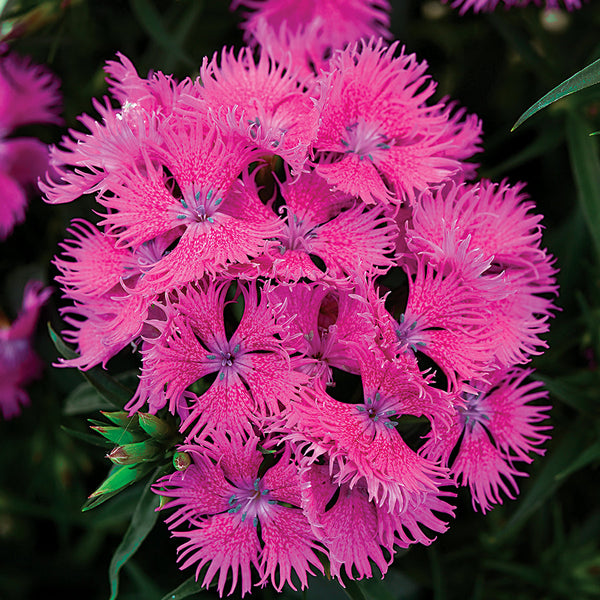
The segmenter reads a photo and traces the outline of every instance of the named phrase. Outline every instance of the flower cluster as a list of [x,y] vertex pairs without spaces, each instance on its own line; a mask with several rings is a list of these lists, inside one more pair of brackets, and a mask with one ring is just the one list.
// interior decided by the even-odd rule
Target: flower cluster
[[51,154],[55,175],[41,184],[49,203],[61,203],[94,193],[101,217],[97,222],[74,219],[56,262],[65,299],[66,338],[77,346],[78,356],[61,364],[85,369],[103,364],[132,343],[141,356],[139,385],[126,410],[175,414],[184,439],[174,473],[157,480],[153,489],[166,499],[167,523],[180,544],[179,559],[207,587],[216,577],[218,593],[250,592],[252,585],[307,586],[307,575],[327,571],[338,579],[371,577],[374,564],[384,575],[398,549],[430,542],[449,525],[457,483],[470,487],[474,505],[485,511],[517,491],[518,463],[529,463],[547,437],[545,394],[523,366],[543,350],[556,287],[553,260],[541,246],[541,221],[520,185],[478,180],[471,158],[481,144],[481,122],[448,100],[433,100],[435,85],[422,62],[395,43],[384,43],[387,2],[352,0],[337,19],[329,20],[329,52],[310,44],[330,2],[243,2],[251,10],[244,24],[251,44],[237,52],[227,49],[203,60],[198,80],[177,81],[159,71],[143,79],[124,55],[106,65],[111,98],[94,104],[101,118],[81,117],[87,132],[72,131]]

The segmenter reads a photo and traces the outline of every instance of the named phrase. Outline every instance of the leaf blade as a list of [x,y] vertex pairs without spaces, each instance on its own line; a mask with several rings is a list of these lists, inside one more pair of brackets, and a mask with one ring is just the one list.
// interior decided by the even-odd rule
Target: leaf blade
[[600,59],[598,59],[559,84],[531,106],[520,116],[511,129],[511,132],[518,128],[522,123],[547,106],[566,96],[596,84],[600,82]]

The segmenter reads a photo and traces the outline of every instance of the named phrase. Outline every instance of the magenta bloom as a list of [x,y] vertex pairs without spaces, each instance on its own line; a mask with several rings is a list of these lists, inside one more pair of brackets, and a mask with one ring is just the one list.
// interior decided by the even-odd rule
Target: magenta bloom
[[[470,285],[481,300],[487,314],[483,335],[495,340],[494,354],[498,363],[504,366],[527,362],[531,354],[539,354],[546,343],[538,337],[549,329],[548,320],[554,307],[550,298],[557,293],[552,257],[541,245],[541,216],[533,212],[534,206],[523,192],[523,184],[511,186],[505,181],[497,184],[484,180],[476,184],[448,185],[433,193],[427,192],[419,197],[413,208],[411,225],[406,227],[406,241],[412,252],[428,256],[430,263],[440,268],[440,264],[451,265],[461,276],[461,286]],[[462,373],[469,379],[474,373]]]
[[24,220],[27,203],[26,188],[36,183],[38,177],[44,173],[48,164],[48,147],[35,138],[21,137],[14,138],[8,137],[18,127],[34,123],[62,123],[59,116],[60,104],[59,81],[42,66],[32,64],[30,60],[13,54],[0,57],[1,66],[0,71],[0,240],[7,237],[15,225]]
[[306,389],[301,400],[291,405],[287,423],[287,439],[298,446],[306,457],[304,462],[310,464],[323,455],[330,466],[330,471],[336,473],[336,483],[340,485],[346,483],[352,488],[359,484],[364,486],[369,498],[390,511],[402,511],[423,493],[438,492],[439,487],[448,483],[445,469],[417,453],[408,446],[397,429],[395,419],[405,415],[424,416],[429,419],[434,430],[446,426],[451,410],[449,399],[443,393],[429,393],[415,362],[409,360],[395,363],[385,360],[381,352],[373,350],[359,352],[358,356],[363,387],[363,399],[357,404],[338,401],[329,396],[320,382],[310,389]]
[[331,58],[326,92],[321,100],[321,123],[314,147],[317,153],[317,172],[339,190],[360,197],[367,205],[377,202],[401,204],[405,199],[412,201],[416,193],[461,172],[466,147],[473,151],[481,134],[479,121],[471,119],[458,123],[443,104],[430,106],[426,104],[434,92],[435,85],[425,73],[427,64],[417,62],[415,55],[405,55],[404,50],[396,57],[397,41],[387,48],[380,39],[354,45]]
[[236,58],[232,48],[228,53],[224,47],[218,64],[218,52],[210,62],[204,57],[194,95],[187,100],[193,110],[217,116],[223,120],[224,135],[241,136],[247,144],[261,150],[264,155],[277,155],[287,161],[295,172],[300,172],[308,157],[308,151],[316,135],[319,113],[314,101],[296,79],[293,66],[288,60],[276,65],[266,52],[262,51],[256,63],[250,48],[242,48]]
[[443,494],[424,493],[402,511],[390,511],[370,499],[364,481],[353,487],[346,484],[337,485],[327,465],[313,465],[302,471],[304,510],[319,540],[329,548],[330,573],[344,586],[342,575],[350,579],[360,579],[373,576],[371,562],[375,564],[384,576],[398,548],[405,548],[414,543],[429,544],[433,541],[421,527],[425,527],[430,531],[442,533],[447,529],[447,524],[438,516],[444,513],[453,517],[453,508],[442,499]]
[[346,44],[356,42],[361,38],[378,37],[389,38],[390,8],[389,0],[347,0],[343,2],[336,0],[305,0],[301,2],[294,0],[232,0],[231,6],[232,10],[242,6],[252,10],[244,12],[246,20],[243,25],[247,38],[251,39],[263,19],[271,30],[278,31],[283,26],[287,26],[292,33],[318,23],[322,29],[322,35],[319,40],[319,54],[324,54],[325,50],[342,49]]
[[443,0],[451,4],[451,8],[458,8],[461,15],[471,9],[475,12],[491,12],[499,6],[506,9],[517,6],[520,7],[530,4],[537,6],[543,6],[548,9],[558,9],[564,6],[568,11],[580,8],[585,0]]
[[30,399],[24,387],[40,376],[43,364],[35,352],[32,345],[32,337],[37,324],[39,313],[42,306],[51,294],[51,288],[44,288],[40,282],[30,281],[25,288],[21,310],[16,320],[11,324],[3,320],[0,324],[0,411],[4,419],[10,419],[20,414],[22,406],[26,406],[30,403]]
[[446,463],[456,444],[459,452],[451,466],[451,472],[458,482],[470,487],[474,509],[478,503],[484,513],[492,508],[493,504],[502,503],[502,492],[511,499],[519,492],[515,477],[528,475],[515,467],[516,462],[532,463],[531,453],[545,454],[539,446],[549,439],[548,431],[552,427],[539,424],[546,419],[550,406],[533,404],[539,400],[546,400],[548,392],[540,389],[541,383],[536,381],[524,383],[525,379],[532,374],[533,370],[513,369],[509,371],[501,370],[489,375],[489,382],[473,381],[468,391],[463,392],[464,404],[458,407],[452,428],[445,436],[430,440],[424,449],[425,453],[433,459],[442,458]]
[[195,566],[197,580],[203,566],[209,565],[201,585],[208,587],[218,573],[217,591],[223,596],[229,571],[232,579],[229,595],[235,590],[239,579],[242,597],[252,589],[252,566],[258,574],[258,585],[263,585],[269,580],[278,592],[287,584],[296,589],[292,580],[292,570],[297,577],[303,590],[307,585],[307,575],[314,575],[313,568],[323,574],[323,567],[314,550],[325,553],[302,510],[301,483],[297,467],[287,451],[260,476],[258,471],[265,458],[258,450],[259,439],[253,435],[248,441],[234,435],[218,435],[213,442],[198,446],[183,446],[181,450],[189,453],[193,463],[185,470],[160,479],[153,488],[156,493],[172,499],[163,506],[163,510],[176,509],[166,520],[175,537],[187,540],[179,548],[181,568]]
[[298,179],[284,182],[280,187],[281,196],[285,203],[276,210],[280,215],[280,230],[266,247],[266,251],[254,262],[260,266],[260,274],[281,281],[297,281],[303,277],[314,280],[338,281],[383,272],[392,264],[391,256],[396,228],[383,207],[375,207],[369,210],[360,202],[346,194],[333,192],[325,180],[313,173],[303,173]]
[[[149,341],[145,348],[142,375],[143,384],[127,409],[138,410],[147,400],[153,413],[168,401],[171,412],[188,415],[181,425],[182,432],[189,429],[189,437],[208,435],[214,430],[241,433],[252,431],[252,423],[261,426],[261,418],[278,414],[298,393],[298,386],[306,382],[307,377],[294,369],[294,360],[289,358],[282,340],[287,335],[282,326],[276,324],[273,314],[264,297],[259,298],[256,284],[238,285],[238,292],[244,299],[244,313],[235,331],[229,336],[225,332],[224,313],[230,281],[199,282],[180,291],[174,299],[160,306],[165,314],[166,321],[153,321],[153,325],[161,330],[158,337]],[[206,382],[204,392],[186,392],[187,387],[212,374],[216,377],[213,382]],[[161,393],[166,387],[166,395]]]

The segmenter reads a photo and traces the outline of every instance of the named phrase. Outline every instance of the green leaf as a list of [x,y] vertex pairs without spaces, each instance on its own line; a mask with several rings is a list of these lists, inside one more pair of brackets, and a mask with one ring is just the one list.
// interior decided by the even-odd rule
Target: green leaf
[[119,573],[124,564],[133,556],[156,523],[158,514],[156,510],[159,504],[159,496],[152,492],[151,487],[158,477],[166,471],[166,466],[160,466],[153,474],[144,489],[133,514],[131,522],[121,542],[113,555],[109,568],[109,578],[111,590],[110,600],[115,600],[118,594],[119,582]]
[[600,459],[600,441],[597,441],[585,450],[570,464],[568,468],[562,471],[555,476],[557,480],[562,479],[587,466],[591,463],[599,459]]
[[[105,410],[112,411],[115,407],[115,403],[108,400],[102,396],[99,392],[89,381],[85,381],[75,388],[66,399],[64,404],[63,413],[70,416]],[[138,371],[129,371],[117,375],[113,378],[126,388],[131,389],[137,387],[138,375]]]
[[179,60],[189,66],[193,66],[193,62],[185,53],[182,48],[178,39],[169,33],[164,24],[162,17],[154,5],[150,0],[130,0],[131,7],[139,23],[154,41],[170,54],[174,55]]
[[600,160],[598,156],[597,142],[594,138],[589,136],[589,130],[587,124],[581,116],[573,112],[569,112],[567,120],[567,137],[571,166],[575,179],[580,204],[589,230],[598,253],[600,256]]
[[[85,371],[80,370],[81,374],[85,377],[93,388],[96,389],[101,396],[110,403],[110,408],[121,408],[130,400],[134,393],[134,391],[123,385],[100,367],[97,366]],[[69,346],[65,343],[59,335],[55,332],[49,323],[48,328],[50,336],[56,348],[63,357],[67,359],[77,358],[78,354]]]
[[83,382],[73,390],[66,399],[64,403],[63,414],[70,416],[84,414],[100,410],[109,410],[114,408],[114,404],[110,402],[100,395],[98,391],[88,382]]
[[88,432],[84,432],[63,426],[61,426],[61,429],[73,437],[81,440],[93,445],[103,447],[109,447],[113,445],[107,440],[101,438]]
[[176,588],[170,592],[163,596],[162,600],[182,600],[194,594],[200,593],[206,589],[201,585],[200,581],[202,581],[200,576],[196,582],[195,576],[191,576]]
[[496,537],[495,542],[502,542],[519,529],[525,522],[557,489],[566,479],[557,479],[557,475],[567,469],[580,453],[582,438],[581,432],[586,429],[586,420],[582,418],[573,422],[571,426],[555,448],[544,459],[544,465],[527,492],[520,500],[518,508]]
[[513,131],[523,123],[527,119],[550,104],[566,96],[596,84],[600,82],[600,59],[598,59],[558,85],[545,95],[522,114],[510,130]]
[[113,467],[104,481],[89,497],[82,507],[82,511],[86,511],[96,507],[103,503],[130,485],[146,476],[152,469],[153,465],[150,463],[140,463],[136,465],[120,465]]

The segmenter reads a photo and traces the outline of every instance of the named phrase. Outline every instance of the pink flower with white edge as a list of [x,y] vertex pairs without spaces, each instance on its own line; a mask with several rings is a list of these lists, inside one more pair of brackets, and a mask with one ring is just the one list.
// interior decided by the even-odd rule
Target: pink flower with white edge
[[514,368],[509,370],[499,370],[489,375],[487,382],[477,381],[470,383],[463,394],[464,404],[457,408],[453,425],[446,435],[428,441],[423,449],[424,455],[447,464],[456,445],[458,452],[454,460],[449,466],[456,481],[469,487],[472,497],[473,509],[479,506],[484,513],[491,509],[493,504],[502,503],[502,494],[512,499],[519,492],[516,477],[528,475],[516,468],[515,463],[532,463],[532,454],[544,454],[545,450],[539,446],[551,438],[547,433],[552,427],[541,423],[548,418],[547,412],[551,407],[547,405],[539,405],[538,401],[547,399],[548,392],[539,388],[542,384],[536,381],[526,381],[534,370]]
[[[302,510],[301,482],[296,465],[287,448],[274,462],[273,455],[263,455],[258,449],[260,439],[253,435],[247,440],[235,435],[217,435],[211,443],[184,446],[179,449],[189,454],[192,462],[185,470],[159,479],[152,488],[155,493],[170,499],[161,510],[176,509],[166,520],[174,537],[185,540],[178,549],[181,568],[195,567],[195,576],[198,581],[206,565],[201,585],[207,588],[217,575],[217,590],[220,596],[224,595],[228,574],[232,575],[228,596],[239,587],[242,596],[251,591],[254,570],[258,575],[257,585],[264,585],[269,581],[279,593],[286,583],[295,590],[294,578],[298,580],[302,589],[307,588],[307,576],[325,571],[315,551],[326,555],[326,550],[319,542]],[[268,466],[261,476],[263,464]]]
[[41,282],[35,281],[30,281],[25,288],[21,310],[15,321],[11,324],[4,319],[0,322],[0,412],[3,418],[7,420],[19,415],[21,411],[21,407],[29,405],[30,399],[24,387],[40,376],[43,367],[43,363],[33,349],[32,340],[41,308],[53,291],[49,288],[44,288]]
[[[398,41],[388,47],[380,40],[370,39],[335,53],[330,62],[330,72],[322,76],[327,79],[326,92],[318,102],[321,109],[321,123],[314,147],[318,173],[339,190],[360,197],[366,204],[412,202],[417,193],[460,173],[463,169],[463,158],[476,148],[480,130],[479,120],[467,119],[459,122],[443,104],[427,105],[435,89],[435,84],[426,74],[426,62],[418,63],[414,55],[406,55],[403,48],[397,57]],[[459,133],[466,128],[472,130],[468,135]]]
[[12,132],[21,126],[36,123],[62,123],[59,116],[60,106],[59,81],[43,67],[32,63],[29,59],[10,53],[0,56],[0,240],[5,239],[12,231],[15,225],[22,222],[25,218],[27,202],[27,188],[35,185],[38,177],[44,173],[48,165],[48,147],[37,139],[28,137],[9,137]]

